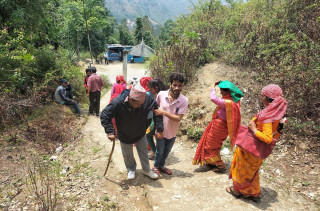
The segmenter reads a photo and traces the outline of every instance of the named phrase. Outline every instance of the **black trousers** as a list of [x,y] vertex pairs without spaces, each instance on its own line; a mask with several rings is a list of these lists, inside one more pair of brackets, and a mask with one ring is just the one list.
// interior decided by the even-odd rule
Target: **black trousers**
[[100,107],[100,100],[101,92],[99,91],[97,92],[90,92],[89,98],[90,102],[89,111],[90,114],[94,114],[99,115]]

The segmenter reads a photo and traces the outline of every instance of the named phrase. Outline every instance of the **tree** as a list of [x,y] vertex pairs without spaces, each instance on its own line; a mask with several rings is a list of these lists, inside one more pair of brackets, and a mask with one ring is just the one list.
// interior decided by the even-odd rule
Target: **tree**
[[142,19],[140,18],[136,18],[136,26],[134,34],[135,39],[135,43],[138,44],[140,43],[143,37],[143,30]]
[[154,39],[150,31],[146,31],[144,34],[144,40],[145,44],[151,47],[152,48],[154,48]]
[[170,19],[165,22],[163,27],[161,27],[161,31],[159,36],[160,42],[161,40],[164,45],[168,45],[170,41],[170,37],[173,29],[176,27],[176,23],[172,20]]
[[150,31],[152,35],[154,34],[154,30],[150,21],[148,17],[149,16],[144,16],[142,19],[142,30],[144,34],[146,31]]
[[[85,8],[87,16],[88,27],[90,38],[92,52],[95,58],[105,50],[105,46],[113,36],[115,32],[116,20],[112,17],[110,12],[105,6],[105,2],[102,0],[87,0],[85,4]],[[87,37],[83,37],[83,44],[89,49]]]
[[134,43],[133,38],[129,30],[129,27],[127,25],[127,20],[125,19],[124,18],[119,26],[119,36],[120,44],[125,45],[133,45]]

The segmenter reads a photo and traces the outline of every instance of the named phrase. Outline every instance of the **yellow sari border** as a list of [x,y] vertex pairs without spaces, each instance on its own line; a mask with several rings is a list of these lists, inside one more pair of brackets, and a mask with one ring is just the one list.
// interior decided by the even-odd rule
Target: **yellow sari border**
[[[232,109],[232,101],[230,100],[225,100],[226,110],[227,123],[228,131],[230,142],[231,142],[231,139],[232,141],[234,131],[233,130],[233,126]],[[233,147],[231,143],[231,151],[233,150]]]

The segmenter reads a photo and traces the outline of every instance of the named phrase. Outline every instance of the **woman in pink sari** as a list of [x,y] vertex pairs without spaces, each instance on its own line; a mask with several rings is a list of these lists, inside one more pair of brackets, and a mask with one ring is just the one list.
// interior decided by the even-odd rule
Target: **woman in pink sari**
[[109,103],[120,94],[121,94],[122,91],[127,88],[127,86],[126,81],[125,81],[123,76],[122,75],[118,75],[116,78],[116,83],[113,84],[111,91],[111,97]]

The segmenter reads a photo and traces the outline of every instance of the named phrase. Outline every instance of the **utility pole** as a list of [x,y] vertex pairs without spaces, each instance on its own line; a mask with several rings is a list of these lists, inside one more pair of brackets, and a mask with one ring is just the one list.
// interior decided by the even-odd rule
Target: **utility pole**
[[127,60],[128,50],[124,49],[123,52],[123,72],[124,80],[127,81]]

